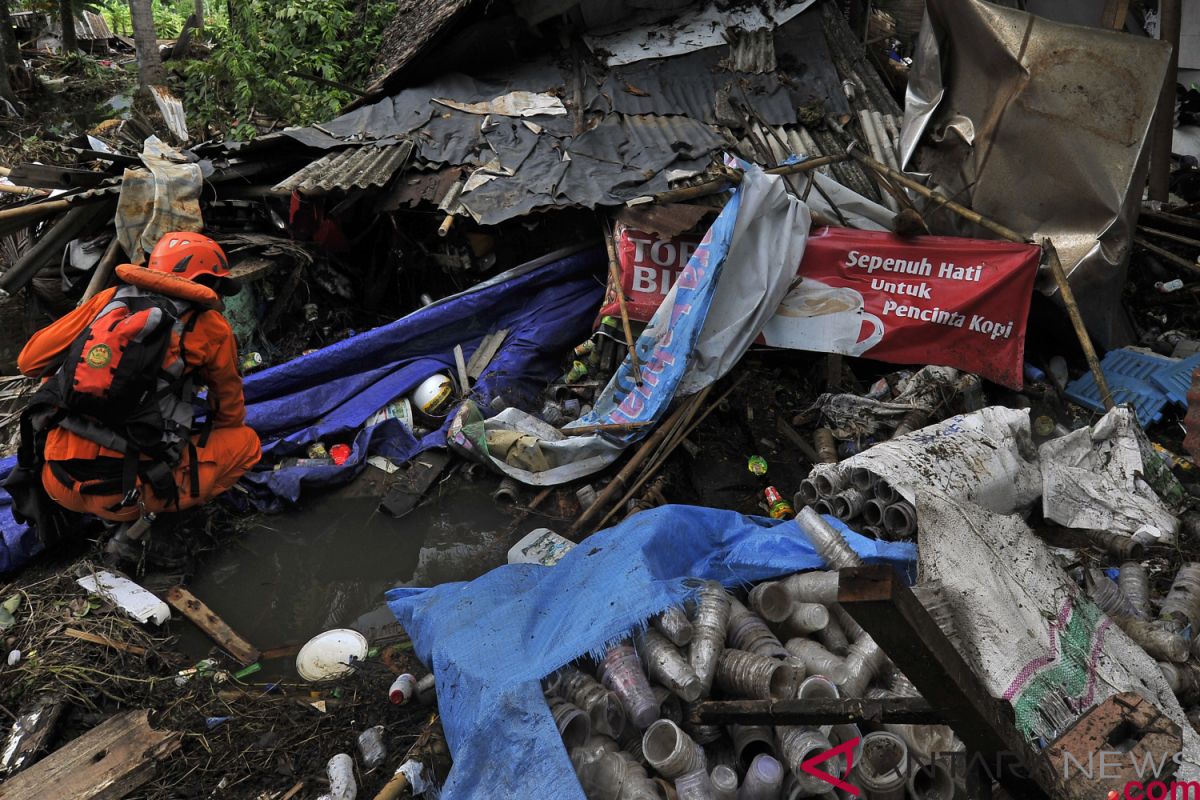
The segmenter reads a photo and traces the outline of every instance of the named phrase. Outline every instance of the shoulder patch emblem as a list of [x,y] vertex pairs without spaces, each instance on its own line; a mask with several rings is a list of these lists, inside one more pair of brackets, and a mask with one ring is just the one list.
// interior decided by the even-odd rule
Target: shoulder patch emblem
[[89,367],[96,368],[101,368],[105,367],[111,362],[113,353],[110,347],[104,344],[97,344],[90,348],[87,352],[84,360]]

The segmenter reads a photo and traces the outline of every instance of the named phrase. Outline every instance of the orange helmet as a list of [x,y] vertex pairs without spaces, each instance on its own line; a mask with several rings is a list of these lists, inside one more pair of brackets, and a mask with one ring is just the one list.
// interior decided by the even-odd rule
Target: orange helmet
[[223,294],[232,294],[237,292],[237,284],[229,277],[230,271],[227,258],[219,244],[208,236],[192,232],[169,232],[162,237],[152,250],[147,266],[149,270],[170,274],[207,285]]

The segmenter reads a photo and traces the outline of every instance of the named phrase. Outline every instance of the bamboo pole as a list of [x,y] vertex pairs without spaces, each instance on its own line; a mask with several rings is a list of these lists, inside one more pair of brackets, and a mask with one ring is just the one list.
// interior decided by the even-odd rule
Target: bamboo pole
[[[621,499],[595,528],[600,530],[616,512],[621,508],[640,490],[642,486],[654,476],[677,447],[739,386],[744,379],[744,375],[733,382],[719,398],[708,406],[700,416],[693,421],[689,417],[685,419],[669,442],[656,454],[654,459]],[[693,398],[696,402],[692,413],[704,401],[712,388],[711,384]]]
[[636,386],[642,386],[641,367],[636,351],[636,343],[632,333],[621,276],[618,257],[614,239],[615,233],[608,224],[604,222],[604,234],[608,257],[609,274],[618,300],[619,310]]
[[1167,260],[1177,266],[1190,272],[1200,273],[1200,265],[1175,254],[1148,241],[1141,237],[1135,236],[1134,241],[1135,244]]
[[581,514],[567,531],[568,538],[581,529],[596,514],[601,510],[618,490],[626,488],[633,474],[654,451],[672,428],[683,416],[689,408],[690,402],[685,402],[678,407],[642,444],[626,464],[599,493],[595,501],[586,509]]
[[77,305],[81,305],[107,286],[122,253],[117,237],[115,234],[96,266],[83,295]]
[[589,435],[602,432],[626,433],[643,428],[651,424],[648,420],[642,422],[605,424],[601,424],[582,426],[574,428],[564,428],[561,432],[566,435],[571,436],[576,436]]
[[1200,240],[1191,238],[1167,231],[1141,225],[1137,225],[1137,230],[1141,233],[1148,234],[1181,244],[1193,247],[1200,248]]
[[[1095,350],[1057,252],[1048,238],[1042,242],[1043,251],[1096,384],[1106,409],[1112,409],[1115,405]],[[954,201],[851,147],[848,151],[849,155],[873,171],[886,175],[890,179],[971,222],[1007,240],[1020,243],[1030,243],[1026,237]]]
[[[668,190],[628,201],[626,205],[631,206],[647,203],[672,203],[695,199],[724,191],[731,184],[740,183],[740,173],[734,172],[723,177],[688,187]],[[802,173],[847,160],[848,156],[839,154],[807,159],[803,161],[764,170],[767,174],[784,176]]]

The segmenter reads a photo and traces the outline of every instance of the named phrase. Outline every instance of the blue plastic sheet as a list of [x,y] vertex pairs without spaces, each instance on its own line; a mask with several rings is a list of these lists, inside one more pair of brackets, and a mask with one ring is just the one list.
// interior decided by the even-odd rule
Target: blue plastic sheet
[[264,439],[264,452],[273,457],[302,454],[311,442],[352,441],[352,456],[341,466],[296,467],[251,473],[242,481],[260,489],[255,494],[260,508],[274,508],[271,498],[297,502],[303,487],[328,485],[348,481],[361,469],[368,455],[380,455],[403,461],[428,448],[445,445],[445,426],[418,439],[394,421],[360,430],[372,414],[437,371],[455,373],[454,345],[462,345],[467,361],[486,334],[508,328],[507,337],[471,392],[484,407],[495,395],[531,399],[560,373],[563,353],[587,337],[603,294],[603,284],[595,277],[607,258],[603,250],[587,250],[545,265],[514,278],[476,289],[414,312],[400,320],[251,376],[245,383],[248,423]]
[[[429,448],[445,445],[444,427],[418,439],[394,420],[362,430],[370,415],[438,371],[454,373],[453,346],[461,345],[468,360],[486,334],[508,328],[507,337],[473,389],[472,395],[484,406],[495,396],[531,400],[560,372],[563,353],[588,336],[604,290],[599,274],[607,259],[603,249],[588,249],[545,264],[522,268],[413,313],[393,322],[246,378],[247,423],[262,437],[269,462],[288,455],[302,455],[310,442],[352,441],[352,455],[343,465],[257,470],[242,479],[258,508],[271,511],[298,500],[304,488],[349,482],[362,468],[368,455],[376,454],[404,461]],[[35,535],[11,518],[9,496],[0,489],[0,574],[19,568],[40,549]],[[11,471],[16,458],[0,461],[0,481]]]
[[[796,524],[700,507],[672,505],[646,511],[585,540],[555,566],[511,565],[500,567],[471,582],[447,584],[428,589],[393,589],[387,594],[389,606],[411,637],[417,656],[435,671],[439,709],[454,762],[442,795],[443,800],[522,798],[585,800],[542,694],[539,679],[581,656],[602,653],[606,646],[643,626],[649,617],[694,592],[694,578],[715,579],[730,587],[824,565]],[[838,520],[827,518],[868,563],[892,563],[912,579],[917,549],[912,544],[879,542],[848,531]]]

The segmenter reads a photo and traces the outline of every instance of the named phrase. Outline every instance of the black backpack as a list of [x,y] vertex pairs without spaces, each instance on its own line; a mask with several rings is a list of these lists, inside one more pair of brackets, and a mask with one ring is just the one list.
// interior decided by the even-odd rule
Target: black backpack
[[[102,458],[87,463],[51,462],[51,471],[66,484],[88,481],[85,493],[122,496],[111,511],[134,505],[139,498],[137,479],[141,477],[161,500],[178,503],[178,492],[173,473],[187,448],[192,453],[191,490],[194,497],[200,493],[192,438],[196,384],[184,358],[187,336],[203,312],[187,301],[172,298],[132,286],[123,286],[47,372],[53,371],[22,414],[18,467],[4,484],[14,496],[14,516],[19,522],[36,521],[52,509],[42,508],[50,498],[19,498],[12,488],[27,494],[30,482],[39,487],[46,433],[58,426],[123,455],[121,459]],[[173,332],[179,335],[179,353],[167,363]],[[39,526],[43,541],[61,536]],[[206,440],[211,412],[200,435]],[[18,470],[28,470],[28,475],[16,476]],[[50,518],[49,527],[61,527]]]

